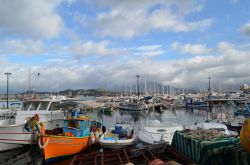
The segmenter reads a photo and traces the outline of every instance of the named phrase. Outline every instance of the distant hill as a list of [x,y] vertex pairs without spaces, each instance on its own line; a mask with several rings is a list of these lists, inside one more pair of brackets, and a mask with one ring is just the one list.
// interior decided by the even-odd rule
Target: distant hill
[[117,94],[116,92],[111,91],[107,91],[103,89],[99,89],[101,88],[97,89],[86,89],[88,90],[79,89],[75,90],[69,89],[62,91],[59,92],[59,94],[64,95],[74,96],[78,95],[91,96],[99,96],[108,95],[106,96]]

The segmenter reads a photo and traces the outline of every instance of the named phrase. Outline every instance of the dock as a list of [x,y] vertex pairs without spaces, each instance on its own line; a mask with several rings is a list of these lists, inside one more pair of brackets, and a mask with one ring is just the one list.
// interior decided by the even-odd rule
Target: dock
[[154,161],[169,162],[173,162],[176,164],[195,164],[195,163],[175,149],[168,144],[166,144],[165,149],[161,152],[155,152],[149,147],[145,147],[141,149],[131,148],[112,150],[100,152],[90,153],[84,153],[76,155],[71,159],[70,165],[78,165],[82,164],[87,165],[112,165],[116,164],[123,165],[147,165],[153,162]]

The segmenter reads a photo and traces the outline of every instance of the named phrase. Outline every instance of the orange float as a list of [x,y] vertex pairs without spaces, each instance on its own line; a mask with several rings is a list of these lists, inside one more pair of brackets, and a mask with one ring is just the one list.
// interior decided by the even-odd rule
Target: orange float
[[241,129],[240,134],[240,141],[243,147],[250,153],[250,118],[247,118],[244,123],[244,124]]

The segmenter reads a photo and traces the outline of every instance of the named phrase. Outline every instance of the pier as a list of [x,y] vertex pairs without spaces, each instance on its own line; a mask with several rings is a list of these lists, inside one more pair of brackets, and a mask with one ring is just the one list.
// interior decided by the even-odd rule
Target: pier
[[155,146],[148,146],[141,149],[132,148],[113,150],[109,151],[80,154],[74,156],[70,163],[70,165],[78,165],[82,164],[89,165],[113,165],[115,161],[116,163],[114,164],[127,165],[147,165],[153,162],[153,161],[164,162],[173,162],[176,164],[196,164],[168,144],[164,146],[164,144],[160,146],[166,147],[165,148],[162,152],[156,152],[151,148]]

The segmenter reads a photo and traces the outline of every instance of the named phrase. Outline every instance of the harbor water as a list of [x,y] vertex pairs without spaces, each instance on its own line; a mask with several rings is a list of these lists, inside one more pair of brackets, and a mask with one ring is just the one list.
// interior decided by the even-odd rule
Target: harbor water
[[[207,118],[212,116],[213,113],[208,112],[207,110],[197,109],[178,109],[174,110],[164,110],[160,113],[153,111],[146,111],[140,112],[116,110],[110,113],[104,113],[100,111],[96,110],[90,111],[85,111],[84,113],[89,116],[98,120],[104,124],[106,128],[114,127],[118,119],[121,120],[131,120],[138,125],[139,128],[144,123],[146,119],[150,117],[154,117],[155,119],[160,120],[168,117],[169,113],[177,116],[178,120],[184,127],[192,124],[196,122],[204,122]],[[33,146],[29,146],[17,149],[12,151],[4,152],[0,153],[0,164],[43,164],[42,154],[38,146],[34,145]],[[213,108],[212,112],[216,113],[216,112],[223,112],[230,115],[232,111],[232,107],[228,106],[219,107]]]

